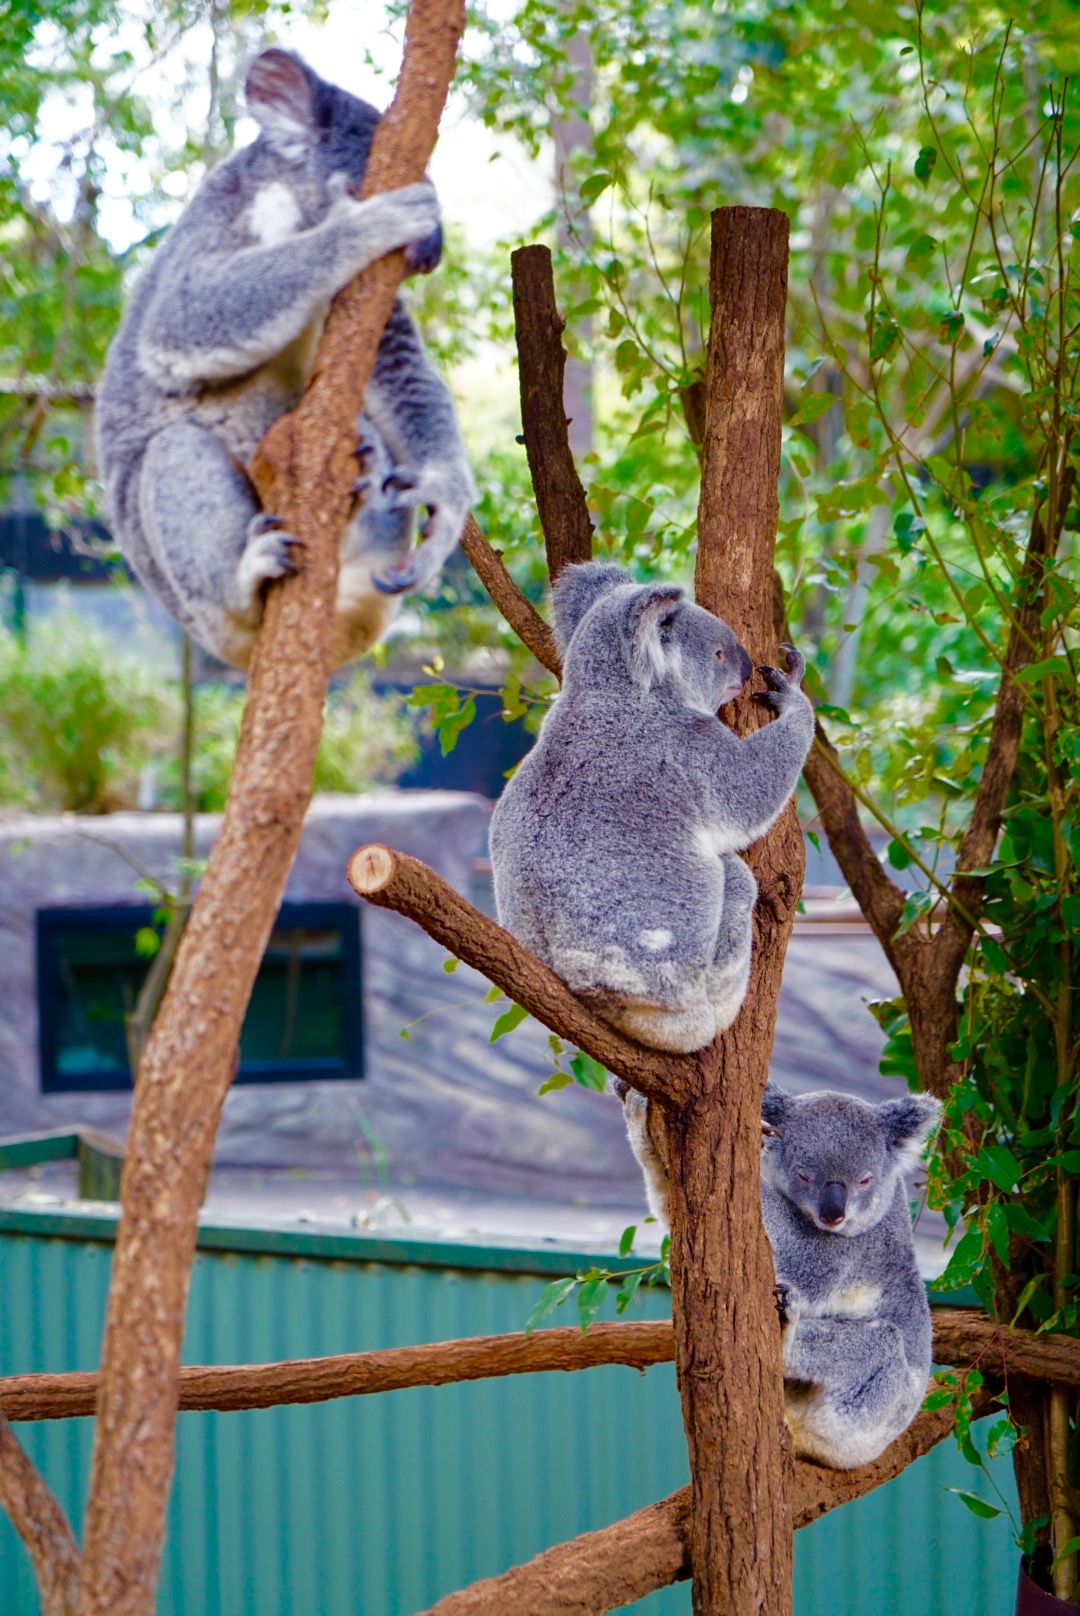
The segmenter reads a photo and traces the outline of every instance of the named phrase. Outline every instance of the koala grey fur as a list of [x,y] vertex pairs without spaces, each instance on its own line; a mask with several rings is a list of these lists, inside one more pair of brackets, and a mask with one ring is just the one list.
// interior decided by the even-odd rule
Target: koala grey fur
[[[829,1090],[791,1097],[770,1083],[763,1102],[761,1180],[763,1220],[773,1254],[782,1332],[786,1418],[797,1454],[838,1469],[853,1468],[871,1461],[910,1424],[924,1399],[931,1363],[931,1321],[924,1287],[918,1271],[903,1174],[915,1167],[940,1115],[940,1102],[926,1094],[910,1094],[875,1105]],[[662,1227],[668,1227],[669,1184],[664,1164],[648,1132],[648,1102],[619,1079],[613,1085],[623,1100],[630,1143],[644,1172],[650,1209]]]
[[537,743],[507,784],[491,820],[490,845],[499,920],[604,1018],[644,1044],[685,1053],[703,1047],[732,1022],[744,998],[749,974],[755,880],[738,854],[772,826],[792,794],[813,736],[813,709],[798,687],[804,662],[791,650],[788,675],[763,669],[776,720],[742,741],[717,719],[717,708],[737,696],[751,672],[751,661],[728,626],[666,584],[640,586],[620,567],[587,562],[565,568],[553,588],[554,628],[563,659],[563,690],[546,716]]
[[[138,282],[108,358],[95,412],[99,455],[114,531],[133,571],[189,633],[222,660],[246,666],[261,615],[263,584],[296,570],[297,543],[274,514],[262,511],[244,466],[270,425],[301,398],[330,300],[362,267],[403,246],[410,269],[433,269],[442,249],[437,200],[428,182],[361,200],[357,200],[379,114],[373,107],[321,79],[293,54],[274,48],[256,58],[245,91],[261,134],[209,173]],[[416,329],[399,299],[386,326],[358,425],[358,453],[367,475],[356,487],[367,496],[343,538],[333,652],[335,667],[361,653],[385,632],[402,594],[433,577],[458,540],[474,489],[449,392],[427,359]],[[421,545],[412,550],[414,510],[427,507]]]

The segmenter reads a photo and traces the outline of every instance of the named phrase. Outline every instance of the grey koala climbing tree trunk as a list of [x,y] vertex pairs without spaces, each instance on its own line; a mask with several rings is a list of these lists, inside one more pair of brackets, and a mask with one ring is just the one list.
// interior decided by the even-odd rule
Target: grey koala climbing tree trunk
[[[785,1428],[779,1326],[772,1298],[773,1264],[761,1220],[759,1182],[761,1099],[768,1075],[783,962],[802,885],[805,851],[793,803],[747,857],[759,884],[750,990],[734,1024],[687,1072],[693,1090],[687,1103],[662,1113],[671,1185],[671,1265],[677,1370],[691,1465],[690,1541],[695,1616],[779,1616],[790,1612],[793,1556],[792,1461]],[[772,628],[772,575],[777,525],[789,220],[778,210],[731,207],[713,213],[710,283],[712,313],[708,351],[695,593],[698,603],[727,620],[755,662],[782,663]],[[745,693],[730,712],[733,730],[745,736],[768,719]]]
[[[335,299],[321,339],[311,386],[294,414],[277,422],[251,468],[264,501],[307,546],[300,575],[271,590],[251,667],[242,731],[224,821],[176,956],[170,983],[140,1063],[121,1190],[122,1200],[104,1342],[80,1595],[80,1616],[152,1616],[173,1458],[183,1324],[197,1224],[219,1118],[233,1074],[243,1016],[297,847],[310,789],[328,683],[339,544],[351,503],[355,422],[404,266],[403,252],[373,264]],[[465,14],[462,0],[415,0],[408,19],[404,59],[395,97],[377,130],[364,187],[366,195],[419,181],[427,167],[452,75]]]

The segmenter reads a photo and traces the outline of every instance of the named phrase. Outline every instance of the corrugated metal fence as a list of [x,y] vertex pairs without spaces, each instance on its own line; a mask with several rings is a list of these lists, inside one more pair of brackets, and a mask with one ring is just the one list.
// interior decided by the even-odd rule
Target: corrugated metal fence
[[[248,1413],[182,1414],[158,1616],[407,1616],[457,1587],[526,1559],[545,1547],[615,1520],[673,1490],[686,1480],[686,1457],[672,1368],[663,1365],[643,1375],[624,1367],[517,1377]],[[193,1278],[184,1358],[189,1363],[249,1362],[354,1351],[520,1329],[543,1283],[575,1267],[573,1254],[354,1236],[204,1229]],[[1002,1616],[1011,1612],[1015,1559],[1006,1521],[977,1522],[945,1486],[979,1487],[979,1477],[944,1445],[888,1486],[797,1534],[795,1609],[799,1616]],[[91,1368],[97,1363],[111,1254],[112,1221],[104,1216],[0,1211],[0,1373]],[[17,1429],[78,1528],[89,1466],[92,1421],[76,1420]],[[34,1616],[38,1609],[28,1560],[5,1519],[0,1516],[0,1616]],[[686,1616],[691,1604],[685,1585],[634,1606],[644,1616]],[[667,1292],[645,1292],[635,1316],[657,1318],[668,1311]],[[1008,1465],[1000,1464],[994,1476],[1011,1490]]]

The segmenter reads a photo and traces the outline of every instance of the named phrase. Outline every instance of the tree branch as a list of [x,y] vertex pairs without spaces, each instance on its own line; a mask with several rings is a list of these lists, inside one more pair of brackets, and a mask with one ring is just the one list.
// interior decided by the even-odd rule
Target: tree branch
[[[905,902],[905,893],[888,875],[874,851],[860,817],[858,803],[842,771],[838,755],[819,721],[815,724],[815,743],[804,767],[804,777],[814,799],[830,847],[855,898],[898,976],[907,951],[895,937]],[[779,643],[791,642],[792,637],[781,580],[774,570],[772,585],[773,626]]]
[[80,1562],[79,1551],[69,1525],[54,1496],[12,1432],[4,1412],[0,1409],[0,1501],[29,1554],[35,1571],[43,1616],[76,1616]]
[[1075,469],[1069,464],[1061,477],[1054,531],[1048,534],[1038,509],[1034,513],[1028,547],[1016,588],[1016,608],[1000,679],[987,754],[975,796],[970,821],[961,844],[951,890],[962,911],[953,906],[930,944],[935,963],[953,991],[983,903],[984,878],[966,873],[987,866],[991,860],[1014,773],[1021,740],[1026,699],[1023,687],[1016,683],[1015,675],[1036,660],[1042,641],[1041,613],[1045,600],[1045,574],[1048,561],[1056,553],[1075,482]]
[[[690,1490],[689,1486],[617,1523],[546,1551],[527,1563],[443,1598],[421,1616],[506,1616],[507,1612],[527,1612],[529,1616],[594,1616],[629,1605],[656,1590],[689,1577]],[[795,1463],[794,1525],[801,1529],[828,1511],[888,1482],[952,1432],[955,1422],[951,1409],[919,1414],[911,1427],[872,1464],[844,1473],[799,1461]],[[990,1411],[985,1396],[976,1406],[976,1418]]]
[[[230,1411],[317,1402],[393,1391],[416,1385],[439,1385],[525,1373],[580,1370],[603,1364],[623,1364],[641,1370],[674,1359],[674,1336],[670,1320],[594,1323],[585,1336],[575,1327],[511,1333],[345,1355],[253,1365],[181,1367],[178,1408],[183,1411],[203,1410]],[[1011,1376],[1080,1387],[1080,1341],[1070,1336],[1006,1329],[972,1310],[935,1309],[933,1313],[934,1362],[961,1367],[977,1365],[995,1382]],[[0,1379],[0,1405],[14,1423],[82,1417],[93,1415],[99,1376],[95,1371],[12,1376]]]
[[644,1094],[664,1104],[676,1103],[685,1089],[692,1057],[673,1057],[632,1042],[593,1015],[554,973],[491,919],[477,911],[423,862],[378,844],[369,844],[353,854],[347,873],[354,890],[369,901],[407,916],[458,958],[482,972],[518,1004],[560,1036],[572,1042]]
[[[376,262],[335,298],[320,340],[310,386],[296,412],[274,424],[251,468],[264,501],[307,546],[301,574],[270,589],[252,660],[243,726],[224,820],[176,956],[170,982],[140,1065],[122,1183],[122,1203],[107,1316],[81,1588],[81,1616],[152,1616],[173,1457],[181,1339],[197,1222],[219,1117],[233,1072],[242,1020],[296,851],[307,803],[329,679],[340,538],[352,505],[354,426],[405,262],[400,252]],[[422,180],[451,79],[464,15],[462,0],[425,0],[409,13],[402,70],[392,105],[377,126],[363,194]]]
[[[670,1320],[594,1323],[585,1335],[575,1326],[473,1338],[360,1353],[256,1365],[182,1367],[179,1382],[179,1409],[232,1411],[317,1402],[393,1391],[414,1386],[434,1386],[527,1373],[580,1370],[607,1364],[622,1364],[641,1370],[673,1359],[674,1349]],[[89,1416],[93,1413],[99,1377],[94,1371],[57,1374],[31,1374],[0,1379],[0,1398],[10,1420],[35,1421]]]
[[546,547],[549,578],[553,584],[566,564],[589,561],[592,555],[592,529],[584,490],[577,473],[568,438],[563,384],[566,355],[560,338],[566,324],[556,305],[551,254],[547,246],[531,245],[516,250],[511,256],[516,341],[518,352],[524,442]]
[[493,548],[471,514],[467,518],[461,541],[463,550],[493,602],[507,623],[535,658],[561,680],[562,664],[552,630],[520,590],[503,564],[500,552]]

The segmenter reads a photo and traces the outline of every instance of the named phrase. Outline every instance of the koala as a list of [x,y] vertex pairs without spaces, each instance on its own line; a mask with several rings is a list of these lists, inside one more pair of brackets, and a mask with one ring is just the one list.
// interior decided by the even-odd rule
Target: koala
[[[875,1105],[830,1090],[792,1097],[770,1083],[763,1099],[761,1183],[763,1221],[773,1254],[782,1337],[786,1419],[798,1455],[842,1470],[872,1461],[911,1423],[925,1396],[931,1363],[931,1321],[924,1287],[918,1272],[903,1175],[915,1167],[940,1118],[940,1103],[928,1094],[908,1095]],[[648,1102],[619,1078],[611,1086],[624,1102],[630,1144],[644,1173],[650,1210],[662,1227],[669,1228],[669,1182],[665,1166],[648,1130]]]
[[763,1102],[762,1209],[775,1267],[782,1334],[786,1416],[797,1454],[843,1470],[870,1462],[911,1423],[925,1396],[931,1363],[931,1319],[918,1268],[903,1174],[915,1167],[940,1118],[941,1104],[929,1094],[910,1094],[875,1105],[830,1090],[794,1097],[769,1084]]
[[638,586],[620,566],[587,563],[566,567],[553,588],[554,630],[563,659],[563,690],[545,718],[538,741],[507,785],[491,820],[490,844],[498,919],[607,1021],[644,1044],[681,1053],[700,1049],[733,1021],[744,999],[749,975],[755,879],[738,855],[773,824],[790,798],[811,743],[814,719],[810,704],[799,688],[804,660],[789,649],[787,674],[762,668],[776,720],[742,741],[717,718],[717,709],[738,695],[753,669],[730,627],[667,584]]
[[[361,269],[396,248],[405,248],[409,271],[429,271],[439,262],[442,241],[436,194],[427,182],[358,201],[379,112],[320,78],[294,54],[273,48],[256,58],[246,80],[247,103],[261,133],[210,172],[139,280],[108,356],[95,413],[99,460],[114,530],[134,574],[207,651],[242,668],[249,660],[267,582],[297,570],[301,546],[275,513],[263,510],[244,467],[271,423],[296,405],[306,385],[330,299]],[[364,497],[343,538],[333,648],[335,667],[363,652],[386,631],[403,594],[432,578],[456,544],[475,492],[449,392],[431,365],[400,299],[390,316],[357,426],[358,498]],[[426,509],[419,547],[412,548],[416,507]]]

